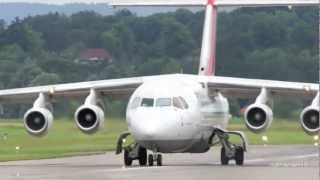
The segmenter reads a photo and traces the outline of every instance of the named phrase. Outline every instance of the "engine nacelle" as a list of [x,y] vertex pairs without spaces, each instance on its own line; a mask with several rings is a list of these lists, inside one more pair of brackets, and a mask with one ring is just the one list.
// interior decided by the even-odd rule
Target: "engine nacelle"
[[84,133],[87,134],[91,134],[95,133],[100,129],[104,127],[104,107],[102,101],[98,96],[96,92],[92,89],[84,104],[80,107],[79,107],[75,113],[74,118],[76,122],[77,127]]
[[300,122],[303,129],[307,134],[311,135],[315,135],[319,133],[320,132],[319,119],[319,107],[312,106],[308,106],[301,112],[300,117]]
[[248,129],[255,133],[261,133],[266,131],[271,125],[273,118],[273,113],[270,107],[264,104],[258,104],[254,103],[256,104],[251,104],[246,110],[244,114],[245,123]]
[[46,135],[51,126],[53,122],[53,114],[48,109],[44,108],[40,108],[34,107],[26,112],[24,116],[24,125],[28,133],[34,136],[36,136],[41,137]]
[[75,120],[78,128],[83,132],[87,134],[92,134],[96,132],[101,128],[104,126],[104,114],[103,110],[99,107],[94,105],[84,105],[77,109],[77,110],[75,114]]

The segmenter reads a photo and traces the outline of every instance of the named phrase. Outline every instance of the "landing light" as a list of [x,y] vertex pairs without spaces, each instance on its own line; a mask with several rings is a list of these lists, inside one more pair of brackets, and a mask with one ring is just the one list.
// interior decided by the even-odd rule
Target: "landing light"
[[52,96],[55,92],[55,88],[54,87],[51,87],[49,88],[49,92]]
[[319,135],[315,135],[313,138],[314,141],[318,141],[319,139]]
[[316,142],[315,144],[314,142],[314,146],[319,146],[319,143]]
[[268,142],[268,137],[266,136],[262,136],[262,141],[267,142]]

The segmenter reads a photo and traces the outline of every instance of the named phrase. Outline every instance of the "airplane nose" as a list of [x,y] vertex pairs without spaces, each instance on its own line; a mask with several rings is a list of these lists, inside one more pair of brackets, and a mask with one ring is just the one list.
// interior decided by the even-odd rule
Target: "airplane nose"
[[157,130],[156,129],[155,125],[151,123],[147,123],[149,124],[145,124],[141,131],[141,132],[145,138],[150,139],[152,139],[156,137]]
[[140,117],[138,114],[135,118],[135,123],[134,123],[136,134],[139,134],[140,137],[138,138],[143,139],[154,139],[161,138],[158,136],[161,136],[163,125],[160,118],[158,117],[154,114],[152,116],[148,116],[144,113],[142,113]]
[[161,123],[158,118],[154,117],[147,117],[140,122],[142,122],[140,128],[140,133],[142,134],[143,138],[148,139],[155,139],[159,138],[160,135],[161,137],[161,131],[162,126]]

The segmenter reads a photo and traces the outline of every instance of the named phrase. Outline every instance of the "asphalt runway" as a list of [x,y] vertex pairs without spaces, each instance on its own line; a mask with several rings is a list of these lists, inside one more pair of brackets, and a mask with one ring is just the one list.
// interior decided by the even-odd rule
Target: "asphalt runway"
[[233,164],[226,166],[221,166],[219,160],[220,148],[217,147],[205,154],[164,154],[164,166],[160,167],[139,167],[135,161],[133,167],[127,168],[123,167],[122,162],[122,155],[117,156],[112,152],[100,155],[85,156],[45,160],[24,161],[8,162],[0,163],[0,179],[3,180],[104,180],[115,179],[162,180],[166,180],[170,179],[179,180],[207,180],[222,179],[229,180],[233,179],[242,180],[273,180],[277,179],[294,180],[319,180],[319,148],[312,146],[250,146],[246,156],[245,165],[240,167]]

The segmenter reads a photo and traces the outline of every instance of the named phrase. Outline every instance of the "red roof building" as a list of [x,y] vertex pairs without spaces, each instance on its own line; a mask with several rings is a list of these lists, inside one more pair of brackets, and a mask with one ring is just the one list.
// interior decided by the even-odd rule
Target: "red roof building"
[[80,53],[79,59],[80,61],[95,62],[107,61],[111,62],[112,60],[111,56],[109,52],[103,49],[88,49]]

